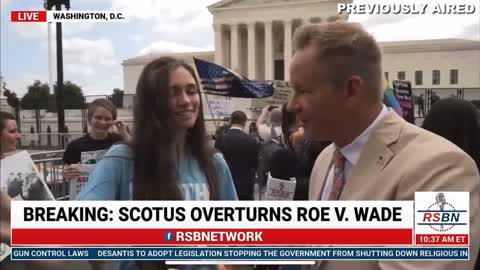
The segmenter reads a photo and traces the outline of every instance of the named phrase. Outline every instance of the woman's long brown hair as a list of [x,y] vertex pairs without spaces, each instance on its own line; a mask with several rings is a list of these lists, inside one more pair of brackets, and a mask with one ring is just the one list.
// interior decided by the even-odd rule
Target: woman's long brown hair
[[[178,68],[184,68],[193,76],[198,88],[199,84],[192,67],[182,61],[169,57],[162,57],[151,62],[143,69],[138,82],[134,115],[135,127],[132,145],[134,152],[134,166],[133,199],[138,200],[182,200],[183,198],[177,184],[176,171],[177,163],[175,122],[173,116],[168,107],[169,94],[170,74]],[[187,131],[186,147],[197,161],[207,178],[210,191],[210,199],[217,199],[217,180],[212,162],[213,149],[208,146],[202,107],[200,104],[199,112],[194,126]]]
[[[194,71],[192,67],[182,61],[169,57],[161,57],[151,62],[143,69],[137,85],[134,115],[134,136],[130,144],[134,153],[133,200],[183,200],[183,195],[178,188],[176,173],[177,163],[175,123],[171,112],[168,107],[170,78],[170,73],[179,68],[184,68],[194,77],[198,90],[199,84]],[[199,163],[200,167],[207,177],[211,200],[218,199],[217,180],[212,160],[214,149],[208,146],[201,101],[197,118],[193,127],[187,131],[186,144],[185,149],[188,149],[193,156]],[[155,269],[167,269],[165,263],[161,261],[136,261],[137,266],[142,270]]]

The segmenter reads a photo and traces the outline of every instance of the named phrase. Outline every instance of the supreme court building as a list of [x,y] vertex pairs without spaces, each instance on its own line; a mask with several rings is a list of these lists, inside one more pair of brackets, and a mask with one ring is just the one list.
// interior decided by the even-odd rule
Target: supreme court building
[[[167,55],[182,59],[188,63],[193,64],[193,57],[211,61],[231,69],[251,79],[262,80],[276,80],[289,81],[288,67],[292,54],[292,37],[295,30],[304,23],[320,23],[335,20],[348,20],[347,15],[339,16],[337,9],[338,3],[351,3],[353,0],[223,0],[207,7],[213,15],[214,51],[202,52],[150,54],[131,58],[123,61],[124,89],[126,94],[134,94],[139,75],[145,65],[159,56]],[[441,98],[455,96],[469,100],[480,99],[480,41],[464,39],[439,39],[437,40],[427,40],[380,42],[383,53],[383,69],[389,80],[402,79],[411,81],[416,96],[433,89]],[[232,99],[229,110],[244,110],[250,117],[256,102],[249,99]],[[204,112],[208,112],[208,108],[204,106]]]

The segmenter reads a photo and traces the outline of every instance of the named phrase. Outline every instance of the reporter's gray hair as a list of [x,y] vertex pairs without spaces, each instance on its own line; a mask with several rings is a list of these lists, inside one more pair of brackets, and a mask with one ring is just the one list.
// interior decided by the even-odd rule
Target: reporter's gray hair
[[363,79],[365,86],[375,94],[375,97],[381,99],[383,95],[382,61],[381,50],[374,37],[367,32],[359,23],[355,23],[342,21],[337,21],[319,24],[307,24],[297,29],[294,35],[294,51],[302,50],[313,45],[317,52],[317,61],[319,66],[323,67],[327,78],[336,86],[340,86],[353,75],[359,76]]

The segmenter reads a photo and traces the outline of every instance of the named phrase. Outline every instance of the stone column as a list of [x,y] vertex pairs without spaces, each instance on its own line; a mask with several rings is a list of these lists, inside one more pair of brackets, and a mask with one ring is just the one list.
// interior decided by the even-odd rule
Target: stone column
[[223,65],[224,64],[223,61],[223,36],[222,25],[220,24],[213,24],[215,39],[215,60],[214,58],[215,63],[219,65]]
[[256,37],[255,26],[255,22],[252,22],[248,23],[248,78],[253,80],[256,79]]
[[284,26],[284,79],[285,81],[289,81],[290,77],[289,76],[289,67],[292,55],[292,20],[288,20],[283,22]]
[[231,69],[236,72],[240,71],[239,60],[239,41],[238,24],[234,24],[230,25],[231,32],[230,30],[231,37]]
[[265,80],[272,80],[274,79],[273,54],[273,36],[272,32],[273,22],[271,21],[266,21],[268,22],[264,22],[265,28]]

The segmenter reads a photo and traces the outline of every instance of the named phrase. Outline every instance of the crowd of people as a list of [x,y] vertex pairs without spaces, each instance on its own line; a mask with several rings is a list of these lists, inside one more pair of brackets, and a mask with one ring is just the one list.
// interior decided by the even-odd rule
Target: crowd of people
[[[470,193],[470,260],[404,261],[400,260],[376,261],[319,261],[310,269],[474,269],[480,242],[480,118],[478,109],[468,101],[450,98],[435,102],[421,127],[409,123],[383,104],[383,84],[380,49],[376,41],[359,24],[346,22],[305,25],[296,30],[294,38],[295,51],[290,66],[290,77],[294,92],[289,103],[281,107],[269,106],[264,108],[255,123],[250,124],[247,132],[247,115],[241,111],[232,112],[230,123],[216,133],[214,145],[208,141],[203,114],[199,83],[191,66],[174,58],[162,57],[153,61],[142,70],[137,86],[133,133],[128,135],[121,122],[116,121],[116,108],[106,100],[93,101],[87,113],[91,131],[83,137],[70,143],[64,154],[66,179],[77,177],[80,172],[80,153],[86,151],[108,150],[95,168],[76,200],[253,200],[255,183],[264,188],[269,172],[274,178],[284,179],[297,178],[294,200],[413,200],[416,191],[465,191]],[[13,151],[19,137],[13,115],[0,112],[1,155]],[[125,270],[168,268],[163,262],[133,261],[120,261],[115,268]],[[10,197],[2,192],[1,216],[2,226],[8,226]],[[38,269],[62,269],[62,262],[33,262]],[[91,263],[95,269],[107,269],[108,263],[97,261]],[[2,230],[1,240],[9,242],[9,230]],[[119,134],[110,133],[113,126],[117,127]]]
[[[316,157],[330,142],[326,141],[313,141],[307,137],[300,123],[296,118],[295,114],[287,111],[287,105],[280,107],[272,105],[264,107],[256,122],[251,122],[253,127],[246,131],[247,115],[242,111],[236,111],[231,114],[230,123],[217,129],[215,145],[216,149],[223,154],[232,175],[239,200],[261,200],[265,191],[269,172],[272,177],[288,181],[294,177],[296,181],[296,187],[293,199],[300,200],[308,200],[308,183],[311,171]],[[259,188],[258,192],[254,188],[256,184]]]

